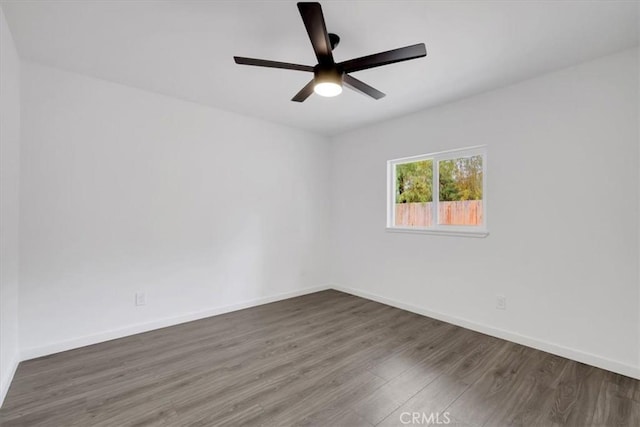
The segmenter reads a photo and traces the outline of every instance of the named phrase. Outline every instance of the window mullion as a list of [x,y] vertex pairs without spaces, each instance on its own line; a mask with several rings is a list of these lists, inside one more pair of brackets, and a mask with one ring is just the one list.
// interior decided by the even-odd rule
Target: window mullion
[[434,157],[432,161],[432,210],[432,216],[433,222],[432,227],[437,229],[439,222],[439,209],[438,205],[439,201],[439,179],[438,158]]

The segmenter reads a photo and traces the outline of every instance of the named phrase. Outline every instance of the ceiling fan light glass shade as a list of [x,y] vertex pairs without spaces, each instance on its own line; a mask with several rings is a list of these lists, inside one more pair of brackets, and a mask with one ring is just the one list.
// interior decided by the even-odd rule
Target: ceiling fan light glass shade
[[314,92],[319,95],[325,97],[333,97],[338,95],[342,93],[342,85],[332,82],[321,82],[315,84],[314,88]]
[[318,66],[314,72],[314,92],[320,96],[329,97],[333,97],[339,95],[342,91],[342,83],[343,79],[342,74],[334,68],[322,68]]

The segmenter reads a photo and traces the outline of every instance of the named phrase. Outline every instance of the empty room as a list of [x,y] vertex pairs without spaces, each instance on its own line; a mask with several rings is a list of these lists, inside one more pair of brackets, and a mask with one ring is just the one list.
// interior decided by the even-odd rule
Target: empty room
[[0,425],[56,427],[185,426],[543,426],[640,426],[640,1],[297,1],[239,0],[0,0]]

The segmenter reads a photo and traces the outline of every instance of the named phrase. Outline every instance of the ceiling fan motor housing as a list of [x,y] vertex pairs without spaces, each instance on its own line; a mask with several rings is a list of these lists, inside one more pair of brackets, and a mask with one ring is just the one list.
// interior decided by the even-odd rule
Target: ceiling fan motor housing
[[340,37],[336,34],[332,33],[328,33],[329,40],[332,52],[337,47],[340,41]]
[[319,64],[314,67],[314,80],[316,84],[323,83],[334,83],[342,86],[343,78],[343,72],[336,67],[335,64]]

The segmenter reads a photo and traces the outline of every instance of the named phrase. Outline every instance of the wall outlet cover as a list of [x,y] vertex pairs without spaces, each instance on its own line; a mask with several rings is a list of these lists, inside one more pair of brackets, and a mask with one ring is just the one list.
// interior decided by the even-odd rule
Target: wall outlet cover
[[138,306],[142,306],[146,305],[146,297],[145,293],[141,292],[139,292],[135,294],[135,305]]
[[497,295],[496,298],[496,308],[502,310],[506,310],[506,297],[503,295]]

